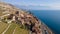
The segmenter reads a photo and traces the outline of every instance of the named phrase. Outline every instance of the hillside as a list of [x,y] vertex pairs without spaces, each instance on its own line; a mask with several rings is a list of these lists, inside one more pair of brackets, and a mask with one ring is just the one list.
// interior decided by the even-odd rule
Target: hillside
[[29,12],[27,12],[13,6],[13,5],[2,2],[0,2],[0,34],[54,34],[52,30],[50,29],[43,23],[34,16]]

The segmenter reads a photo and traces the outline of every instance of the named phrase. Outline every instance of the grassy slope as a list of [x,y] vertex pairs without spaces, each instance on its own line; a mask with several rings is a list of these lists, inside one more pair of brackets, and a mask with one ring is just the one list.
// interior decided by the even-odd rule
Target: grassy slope
[[8,24],[1,22],[0,23],[0,34],[5,30],[8,25]]
[[6,32],[5,34],[12,34],[16,26],[15,24],[12,24]]
[[[9,28],[5,34],[13,34],[14,29],[15,29],[15,31],[14,34],[28,34],[29,32],[28,30],[22,29],[16,24],[15,23],[12,23],[12,25]],[[16,27],[17,27],[17,28]],[[16,29],[15,29],[16,28]]]
[[24,29],[20,28],[17,24],[17,27],[14,34],[29,34],[29,30]]

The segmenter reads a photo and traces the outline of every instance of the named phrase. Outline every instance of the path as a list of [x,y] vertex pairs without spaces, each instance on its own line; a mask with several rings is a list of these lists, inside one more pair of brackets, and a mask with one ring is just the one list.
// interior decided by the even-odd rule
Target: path
[[13,32],[13,34],[14,34],[17,27],[16,26]]
[[11,25],[10,23],[7,28],[1,33],[4,34],[5,34],[5,33],[9,28]]
[[6,14],[2,16],[0,17],[2,17],[10,15],[11,14]]

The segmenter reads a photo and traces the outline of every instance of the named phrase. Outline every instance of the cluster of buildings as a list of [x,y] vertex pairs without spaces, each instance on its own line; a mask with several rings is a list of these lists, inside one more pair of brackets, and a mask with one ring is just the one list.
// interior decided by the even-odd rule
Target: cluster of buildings
[[17,11],[13,14],[11,14],[8,16],[8,20],[9,19],[16,22],[16,23],[21,24],[27,26],[27,27],[31,32],[31,34],[53,34],[52,29],[51,31],[48,27],[41,23],[41,21],[40,21],[34,16],[33,15],[22,11],[23,12]]
[[[23,24],[21,25],[27,26],[27,27],[31,32],[28,34],[54,34],[54,32],[43,23],[34,16],[31,14],[24,11],[22,11],[19,9],[13,6],[7,4],[1,3],[0,2],[0,6],[3,10],[4,9],[3,13],[7,15],[4,15],[0,18],[0,19],[4,19],[5,16],[8,17],[4,20],[8,22],[6,23],[12,23],[12,21],[13,21],[18,24]],[[7,13],[8,14],[6,14],[6,13]]]

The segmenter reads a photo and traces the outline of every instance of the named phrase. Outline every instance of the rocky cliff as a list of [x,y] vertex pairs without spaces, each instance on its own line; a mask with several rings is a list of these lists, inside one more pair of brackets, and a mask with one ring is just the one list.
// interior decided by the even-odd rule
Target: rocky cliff
[[5,23],[10,23],[8,24],[14,23],[18,24],[20,27],[20,28],[24,27],[24,29],[26,29],[30,31],[30,33],[28,34],[54,34],[52,30],[50,29],[43,23],[39,20],[38,21],[37,17],[33,16],[31,13],[21,10],[20,9],[13,6],[13,5],[1,2],[0,3],[0,20],[3,21],[3,19]]

